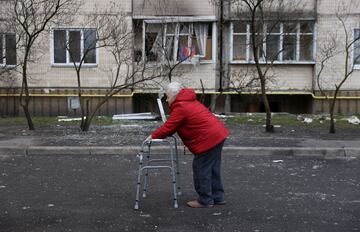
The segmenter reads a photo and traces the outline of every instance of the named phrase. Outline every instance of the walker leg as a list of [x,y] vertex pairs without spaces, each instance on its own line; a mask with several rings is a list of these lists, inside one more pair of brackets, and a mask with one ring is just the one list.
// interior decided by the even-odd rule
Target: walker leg
[[[147,194],[146,195],[147,187],[147,182],[149,181],[147,181],[149,173],[148,169],[146,169],[146,172],[144,176],[143,189],[142,197],[145,198],[146,198]],[[145,166],[148,166],[150,157],[150,152],[149,150],[147,157]]]
[[139,165],[138,175],[137,180],[137,185],[136,196],[134,208],[136,210],[140,209],[139,208],[139,196],[140,188],[141,174],[142,162],[142,158],[140,158]]
[[174,137],[175,144],[175,148],[176,164],[176,171],[177,187],[177,194],[180,195],[182,194],[181,191],[180,177],[179,162],[178,156],[177,143],[176,139]]
[[173,187],[174,203],[174,208],[178,208],[177,196],[176,189],[176,182],[174,162],[174,158],[172,152],[171,155],[171,171],[172,177]]
[[[147,169],[146,168],[146,172],[144,176],[143,188],[143,192],[142,197],[145,198],[146,198],[147,194],[148,178],[149,174],[149,170]],[[151,144],[149,144],[147,148],[148,148],[147,153],[146,151],[147,155],[145,166],[147,167],[149,165],[150,157],[150,150]]]

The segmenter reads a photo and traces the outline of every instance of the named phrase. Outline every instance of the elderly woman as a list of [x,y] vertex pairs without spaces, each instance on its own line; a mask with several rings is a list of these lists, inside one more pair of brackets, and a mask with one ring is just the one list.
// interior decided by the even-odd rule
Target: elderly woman
[[194,154],[193,165],[192,164],[195,189],[199,196],[198,199],[187,202],[188,206],[194,208],[204,208],[211,207],[215,204],[221,205],[225,204],[223,187],[221,179],[221,153],[224,142],[229,133],[221,121],[216,118],[208,109],[197,100],[195,92],[189,88],[183,88],[178,82],[171,82],[166,89],[166,100],[170,108],[170,115],[165,123],[151,134],[147,139],[162,139],[177,132],[186,147]]

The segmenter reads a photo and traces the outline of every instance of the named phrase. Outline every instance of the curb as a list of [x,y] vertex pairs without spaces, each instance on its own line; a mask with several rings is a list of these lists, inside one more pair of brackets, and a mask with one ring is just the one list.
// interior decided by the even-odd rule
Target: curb
[[[256,156],[284,156],[307,157],[324,158],[328,159],[335,158],[355,158],[360,157],[360,147],[340,147],[333,148],[325,147],[243,147],[225,146],[223,149],[223,155]],[[98,146],[34,146],[15,147],[13,146],[2,146],[0,149],[0,155],[27,156],[42,156],[65,155],[77,156],[100,155],[136,155],[140,152],[141,148],[140,146],[124,146],[120,147]],[[165,154],[169,152],[169,147],[161,146],[152,147],[152,153]],[[178,150],[179,154],[183,154],[183,147],[179,145]],[[191,154],[188,150],[186,154]]]

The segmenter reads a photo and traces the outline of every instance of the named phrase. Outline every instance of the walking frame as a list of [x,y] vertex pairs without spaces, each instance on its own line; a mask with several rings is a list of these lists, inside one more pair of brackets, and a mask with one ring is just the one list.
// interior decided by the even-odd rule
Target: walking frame
[[[149,170],[156,169],[169,169],[171,173],[172,179],[172,183],[174,202],[174,208],[178,208],[177,196],[182,194],[181,193],[179,184],[180,180],[179,163],[178,159],[177,142],[176,137],[172,136],[165,139],[154,139],[149,142],[145,140],[142,144],[140,153],[138,154],[139,162],[139,166],[137,179],[137,183],[136,196],[134,208],[135,210],[139,209],[139,202],[140,188],[142,183],[143,187],[142,197],[146,199],[147,193],[148,182],[149,174]],[[169,158],[163,159],[152,159],[151,148],[154,144],[160,145],[163,144],[167,145],[169,148],[168,152]],[[167,161],[167,165],[159,165],[159,163],[162,163]],[[143,181],[141,182],[141,178],[143,175]]]
[[[171,174],[172,178],[172,183],[174,202],[174,208],[178,208],[177,196],[181,195],[180,186],[180,178],[179,165],[177,144],[177,140],[173,135],[164,139],[153,139],[149,141],[146,140],[142,142],[140,153],[136,156],[139,158],[139,164],[137,180],[136,198],[135,201],[134,209],[137,210],[139,209],[139,202],[140,188],[142,183],[143,189],[142,197],[146,199],[147,193],[147,189],[149,173],[149,170],[156,169],[170,169]],[[168,152],[169,158],[163,159],[155,159],[151,158],[151,148],[153,144],[158,145],[167,145],[169,149]],[[162,89],[161,88],[157,101],[163,122],[167,121],[166,119],[161,99],[163,95]],[[159,165],[159,163],[164,163],[165,161],[168,165]],[[143,175],[143,182],[141,183],[141,178]],[[144,156],[146,156],[145,161]]]

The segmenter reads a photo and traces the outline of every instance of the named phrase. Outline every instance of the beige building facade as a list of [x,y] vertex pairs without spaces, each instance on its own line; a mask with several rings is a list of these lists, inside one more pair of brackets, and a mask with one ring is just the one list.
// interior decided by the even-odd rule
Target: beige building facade
[[[104,43],[99,38],[101,33],[105,34],[109,27],[100,24],[101,20],[95,22],[88,19],[96,15],[119,15],[118,20],[122,20],[130,39],[126,40],[126,48],[132,48],[124,52],[124,64],[119,69],[120,82],[143,63],[153,67],[165,62],[174,68],[171,79],[193,88],[201,95],[205,94],[205,104],[209,105],[214,96],[218,96],[216,110],[238,112],[263,112],[263,108],[258,85],[249,83],[256,74],[251,43],[251,25],[248,12],[239,5],[230,5],[225,1],[221,8],[219,1],[199,0],[123,0],[119,3],[108,0],[91,0],[83,2],[77,14],[68,22],[52,23],[39,37],[34,62],[30,63],[28,69],[31,97],[31,112],[35,115],[79,115],[77,100],[78,82],[73,60],[83,60],[80,79],[83,94],[90,99],[92,105],[98,104],[112,86],[118,66],[111,49],[100,45]],[[360,49],[360,5],[355,0],[339,9],[339,0],[309,0],[300,2],[296,7],[279,8],[269,13],[259,33],[265,35],[261,45],[261,52],[258,57],[264,68],[269,67],[267,83],[267,88],[272,112],[309,113],[328,112],[328,102],[320,90],[324,90],[327,95],[332,96],[335,86],[340,84],[344,76],[346,66],[351,73],[340,89],[338,102],[335,112],[349,114],[360,113]],[[17,35],[1,26],[0,37],[0,116],[14,116],[22,114],[18,101],[21,84],[21,73],[13,71],[5,72],[1,71],[21,64],[22,51],[14,45]],[[164,87],[169,81],[168,71],[161,66],[157,71],[164,71],[164,76],[120,91],[104,104],[97,114],[106,115],[144,111],[156,111],[155,100],[160,87]],[[333,56],[326,61],[322,70],[323,53],[333,42],[335,43]],[[274,17],[281,9],[287,20],[279,20]],[[344,50],[348,39],[348,60]],[[136,75],[126,81],[136,80]],[[7,1],[0,1],[4,8]],[[87,53],[90,46],[96,47]]]

